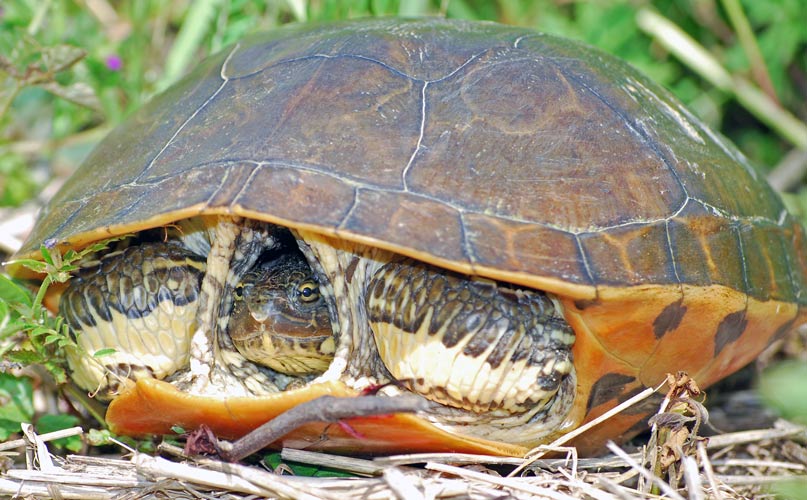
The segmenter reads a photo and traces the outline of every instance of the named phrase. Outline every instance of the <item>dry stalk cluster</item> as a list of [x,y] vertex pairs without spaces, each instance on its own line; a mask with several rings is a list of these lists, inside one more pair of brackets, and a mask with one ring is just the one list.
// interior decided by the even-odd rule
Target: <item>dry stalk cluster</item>
[[[47,441],[83,432],[78,428],[39,436],[27,425],[21,440],[0,444],[0,453],[10,454],[9,450],[24,450],[25,460],[17,459],[18,466],[6,466],[0,475],[0,497],[84,499],[197,498],[247,499],[262,498],[336,499],[352,498],[379,499],[529,498],[559,500],[589,498],[597,500],[651,498],[731,499],[763,496],[772,482],[807,476],[807,429],[781,420],[773,428],[718,435],[706,439],[698,436],[698,430],[708,416],[695,398],[701,393],[686,375],[668,378],[669,391],[658,414],[651,421],[653,431],[649,443],[632,454],[609,442],[610,455],[600,458],[578,458],[573,448],[565,448],[560,441],[533,451],[527,458],[507,458],[447,453],[404,455],[367,460],[285,448],[280,456],[286,461],[326,467],[351,473],[356,477],[340,478],[288,476],[286,467],[277,471],[185,455],[181,449],[167,444],[160,445],[162,456],[153,456],[128,450],[127,459],[73,455],[58,457],[51,454]],[[652,389],[623,404],[617,412],[652,394]],[[547,458],[549,453],[565,457]]]

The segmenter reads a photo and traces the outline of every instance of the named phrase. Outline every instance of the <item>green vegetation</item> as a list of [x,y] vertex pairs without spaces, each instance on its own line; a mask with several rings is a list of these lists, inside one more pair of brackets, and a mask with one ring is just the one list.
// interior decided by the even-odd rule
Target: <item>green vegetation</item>
[[[412,16],[432,15],[496,21],[527,26],[585,41],[626,59],[672,90],[704,120],[733,139],[743,151],[765,168],[776,166],[796,144],[807,149],[807,130],[803,122],[807,109],[807,30],[803,29],[804,0],[780,0],[763,2],[732,0],[687,2],[660,0],[655,2],[528,0],[210,0],[170,2],[126,0],[112,4],[105,1],[86,3],[63,0],[6,0],[0,15],[0,205],[16,205],[25,201],[53,177],[69,174],[103,133],[155,93],[169,85],[201,59],[253,31],[269,29],[288,22],[317,22],[367,16],[395,15]],[[664,19],[694,41],[682,54],[665,42]],[[701,48],[711,58],[696,68],[681,62]],[[752,99],[742,95],[752,88]]]

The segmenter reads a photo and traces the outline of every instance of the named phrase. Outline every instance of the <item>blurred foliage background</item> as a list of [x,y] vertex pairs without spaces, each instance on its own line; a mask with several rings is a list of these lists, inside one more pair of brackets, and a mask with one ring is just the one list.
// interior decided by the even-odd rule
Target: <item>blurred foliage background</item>
[[779,167],[773,174],[775,187],[791,191],[799,189],[807,147],[807,0],[661,0],[657,1],[487,0],[221,0],[1,0],[0,13],[0,206],[16,206],[35,196],[46,184],[69,174],[105,132],[151,96],[174,81],[206,55],[219,50],[250,32],[269,29],[288,22],[317,22],[366,16],[441,16],[495,21],[523,26],[582,40],[626,59],[677,94],[702,119],[729,137],[766,172]]
[[[804,121],[807,114],[807,3],[803,0],[664,0],[653,2],[541,0],[212,0],[162,2],[158,0],[2,0],[0,16],[0,205],[17,205],[27,200],[53,178],[68,174],[103,133],[156,92],[173,82],[205,55],[221,49],[249,32],[268,29],[289,22],[316,22],[366,16],[391,15],[416,16],[429,15],[488,20],[525,26],[582,40],[628,60],[673,91],[703,119],[735,141],[745,153],[766,169],[780,166],[794,148],[807,149]],[[748,100],[764,100],[762,115]],[[792,189],[800,179],[791,179],[777,186]],[[675,33],[691,39],[691,47],[674,37]],[[744,99],[739,89],[754,89],[753,95]],[[693,55],[707,61],[686,61]]]
[[[0,257],[14,251],[15,237],[4,238],[11,229],[5,224],[27,206],[32,213],[75,168],[105,133],[151,96],[172,83],[202,59],[248,33],[292,22],[318,22],[367,16],[441,16],[508,23],[579,39],[627,60],[676,93],[703,120],[733,140],[787,196],[795,212],[807,213],[807,191],[802,187],[807,158],[807,0],[594,0],[195,0],[0,0]],[[31,393],[19,389],[21,382],[0,377],[0,393]],[[34,416],[25,396],[19,416],[0,415],[18,422]]]

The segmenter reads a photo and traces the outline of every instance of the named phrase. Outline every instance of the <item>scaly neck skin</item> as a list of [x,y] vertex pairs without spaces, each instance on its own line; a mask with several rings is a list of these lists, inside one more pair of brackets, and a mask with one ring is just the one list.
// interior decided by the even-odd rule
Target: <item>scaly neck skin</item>
[[337,341],[335,358],[329,369],[321,376],[321,380],[341,379],[353,388],[360,391],[387,383],[391,380],[383,374],[388,372],[379,358],[365,310],[365,296],[370,277],[383,265],[396,256],[390,252],[303,230],[297,230],[296,234],[300,247],[320,281],[320,291],[329,299],[332,324]]

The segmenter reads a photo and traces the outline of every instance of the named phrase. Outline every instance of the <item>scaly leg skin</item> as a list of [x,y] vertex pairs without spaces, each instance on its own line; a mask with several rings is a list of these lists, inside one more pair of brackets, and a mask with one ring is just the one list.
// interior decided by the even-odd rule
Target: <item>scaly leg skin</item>
[[[162,379],[187,365],[189,344],[198,308],[199,289],[205,270],[205,260],[176,241],[139,244],[109,253],[96,260],[85,261],[70,281],[60,300],[60,313],[66,322],[78,348],[67,346],[66,355],[73,381],[102,401],[111,399],[127,379],[154,378]],[[105,350],[113,352],[96,358],[95,353]]]
[[[444,406],[445,423],[455,422],[465,428],[463,432],[474,432],[473,425],[461,425],[474,422],[480,437],[503,438],[494,434],[511,429],[526,433],[525,423],[538,424],[563,417],[574,390],[574,378],[571,349],[574,342],[574,332],[565,320],[558,303],[546,294],[484,279],[457,274],[408,260],[384,264],[371,278],[366,295],[367,313],[381,358],[392,376],[408,389]],[[535,425],[534,432],[543,433],[551,425]]]

